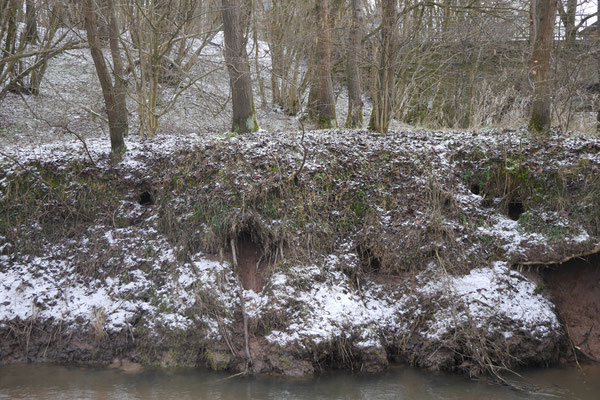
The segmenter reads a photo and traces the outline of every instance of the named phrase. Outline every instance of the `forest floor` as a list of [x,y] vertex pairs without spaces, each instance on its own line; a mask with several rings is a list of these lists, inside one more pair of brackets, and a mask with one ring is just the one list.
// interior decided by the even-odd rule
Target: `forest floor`
[[[301,131],[299,121],[279,111],[257,107],[262,131],[244,136],[228,133],[227,79],[224,70],[202,81],[200,90],[186,92],[172,112],[163,117],[157,137],[148,140],[132,134],[126,140],[128,151],[121,160],[111,160],[105,125],[92,115],[102,115],[102,99],[87,52],[76,50],[58,57],[50,66],[48,81],[37,98],[9,94],[0,107],[0,363],[34,361],[207,366],[214,369],[305,375],[335,367],[379,372],[391,362],[402,361],[430,369],[499,374],[516,367],[600,358],[600,283],[598,279],[600,240],[600,139],[555,131],[546,140],[533,140],[525,130],[506,128],[440,132],[406,127],[394,122],[389,134],[380,135],[362,130]],[[346,104],[343,90],[338,90],[338,121],[343,121]],[[221,53],[217,39],[211,61],[217,63]]]

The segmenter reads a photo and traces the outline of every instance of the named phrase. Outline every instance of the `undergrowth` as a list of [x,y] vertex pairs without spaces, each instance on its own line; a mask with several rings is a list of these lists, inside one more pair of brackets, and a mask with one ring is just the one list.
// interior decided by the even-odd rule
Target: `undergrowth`
[[[582,158],[574,165],[564,165],[546,157],[535,157],[527,156],[522,153],[511,153],[481,158],[481,154],[475,152],[471,157],[471,166],[467,168],[463,175],[465,183],[470,187],[472,192],[485,198],[483,204],[511,217],[510,207],[518,202],[521,209],[513,219],[519,220],[520,226],[528,232],[539,232],[550,240],[558,241],[574,231],[575,226],[584,228],[591,235],[600,235],[600,172],[597,165],[586,158]],[[558,219],[568,221],[567,226],[561,226]]]
[[[225,137],[213,142],[202,152],[192,149],[154,160],[143,178],[124,178],[125,172],[117,169],[101,170],[83,161],[65,165],[35,163],[14,168],[15,172],[0,171],[0,235],[13,245],[10,250],[32,254],[42,253],[44,243],[81,236],[86,229],[97,225],[116,228],[137,224],[148,230],[155,229],[173,244],[179,261],[189,261],[198,251],[222,256],[239,237],[246,235],[273,269],[308,263],[348,245],[361,261],[359,270],[345,271],[353,282],[363,282],[371,276],[397,275],[409,279],[432,264],[450,274],[460,274],[493,260],[503,260],[502,250],[492,237],[478,233],[489,216],[499,212],[518,220],[519,230],[542,233],[552,244],[575,232],[580,225],[591,235],[600,235],[600,175],[597,164],[584,158],[576,163],[552,163],[553,154],[535,157],[516,150],[502,151],[474,147],[470,153],[455,155],[462,158],[446,176],[435,172],[439,158],[429,155],[400,154],[381,148],[356,152],[335,143],[313,149],[308,165],[298,174],[298,168],[283,152],[298,152],[291,146],[282,146],[247,157],[236,144],[239,137]],[[449,344],[460,367],[472,372],[492,371],[515,362],[498,344],[474,329],[457,333]],[[121,216],[119,209],[125,200],[136,201],[140,193],[147,193],[151,201],[144,201],[143,217],[138,220]],[[337,343],[324,361],[352,365],[353,356],[347,343]],[[198,291],[199,312],[222,317],[228,314],[215,303],[208,292]],[[466,188],[482,199],[472,209],[460,203]],[[259,322],[265,333],[283,323],[276,318]],[[116,250],[105,250],[106,257],[88,263],[93,269],[106,262]],[[156,259],[155,249],[148,248],[148,263]]]
[[82,162],[77,162],[66,168],[59,168],[55,165],[37,163],[18,169],[16,173],[2,177],[6,182],[0,197],[0,236],[4,236],[22,251],[31,252],[37,246],[56,239],[77,237],[90,225],[99,223],[110,224],[115,211],[123,197],[116,172],[97,170]]
[[[422,192],[410,187],[414,184],[411,174],[422,173],[414,164],[393,164],[394,155],[383,151],[359,161],[347,158],[322,156],[318,168],[303,172],[297,182],[290,178],[294,172],[292,167],[279,164],[276,157],[255,161],[218,148],[201,158],[192,153],[180,156],[171,176],[161,178],[164,182],[159,199],[160,231],[182,247],[182,256],[204,250],[216,254],[229,248],[229,242],[243,231],[250,231],[256,244],[260,246],[263,254],[272,261],[282,259],[309,262],[315,255],[330,254],[345,242],[352,242],[360,256],[368,253],[368,258],[376,260],[378,273],[393,274],[418,270],[435,257],[435,250],[445,255],[445,245],[454,241],[453,233],[445,224],[446,219],[456,218],[461,212],[452,201],[452,193],[439,182],[432,182]],[[407,195],[413,202],[416,210],[422,209],[422,225],[409,229],[392,229],[381,222],[381,216],[406,214]]]

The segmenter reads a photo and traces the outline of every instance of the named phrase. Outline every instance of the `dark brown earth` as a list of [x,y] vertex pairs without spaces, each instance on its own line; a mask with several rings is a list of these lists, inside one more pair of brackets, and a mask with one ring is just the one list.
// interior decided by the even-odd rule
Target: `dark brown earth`
[[263,259],[263,255],[260,249],[251,239],[248,235],[241,235],[236,242],[239,273],[243,288],[246,290],[252,290],[257,293],[260,293],[264,285],[263,276],[264,267],[266,263]]
[[565,323],[573,346],[585,357],[600,362],[600,253],[584,258],[577,258],[561,264],[552,265],[542,272],[544,279],[544,284],[550,294],[550,298],[557,307],[559,314]]

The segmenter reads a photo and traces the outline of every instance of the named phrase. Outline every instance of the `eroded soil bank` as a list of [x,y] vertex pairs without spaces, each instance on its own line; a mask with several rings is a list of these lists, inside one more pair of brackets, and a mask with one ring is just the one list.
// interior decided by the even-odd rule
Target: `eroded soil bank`
[[564,321],[574,348],[584,358],[600,362],[600,253],[591,256],[573,259],[565,263],[552,265],[542,271],[544,284],[549,294],[549,299],[556,305],[558,313]]
[[532,141],[521,131],[438,132],[420,131],[395,132],[382,136],[363,131],[308,131],[303,144],[298,132],[260,133],[253,135],[162,136],[152,140],[129,139],[127,153],[121,161],[110,160],[107,139],[90,139],[87,154],[76,141],[55,142],[33,149],[21,143],[5,148],[0,159],[0,362],[55,361],[121,365],[121,361],[158,365],[206,365],[214,369],[304,375],[335,368],[381,371],[393,360],[428,368],[478,374],[525,366],[553,364],[573,356],[597,358],[597,298],[583,293],[597,293],[597,267],[551,266],[534,276],[519,272],[521,265],[549,265],[574,256],[596,252],[600,244],[600,141],[557,133],[543,142]]

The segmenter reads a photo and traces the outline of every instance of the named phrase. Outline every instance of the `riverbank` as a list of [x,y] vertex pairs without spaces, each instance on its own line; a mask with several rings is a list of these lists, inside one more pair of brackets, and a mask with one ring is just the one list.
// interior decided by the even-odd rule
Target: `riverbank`
[[[100,138],[80,142],[67,138],[34,147],[21,143],[5,146],[0,161],[0,312],[0,362],[49,361],[107,364],[124,360],[160,366],[208,366],[212,369],[298,375],[339,368],[370,371],[384,371],[390,361],[404,361],[425,368],[466,372],[473,375],[523,366],[556,364],[577,357],[600,358],[599,316],[590,311],[584,320],[572,320],[579,304],[561,301],[572,288],[547,275],[548,265],[597,252],[600,242],[600,142],[596,139],[558,134],[539,144],[520,131],[437,132],[414,130],[377,135],[365,131],[307,131],[303,141],[301,132],[258,133],[254,135],[161,136],[151,140],[128,138],[128,151],[120,162],[110,160],[107,140]],[[582,281],[599,270],[596,257],[587,271],[580,274]],[[600,290],[590,279],[588,302]]]

